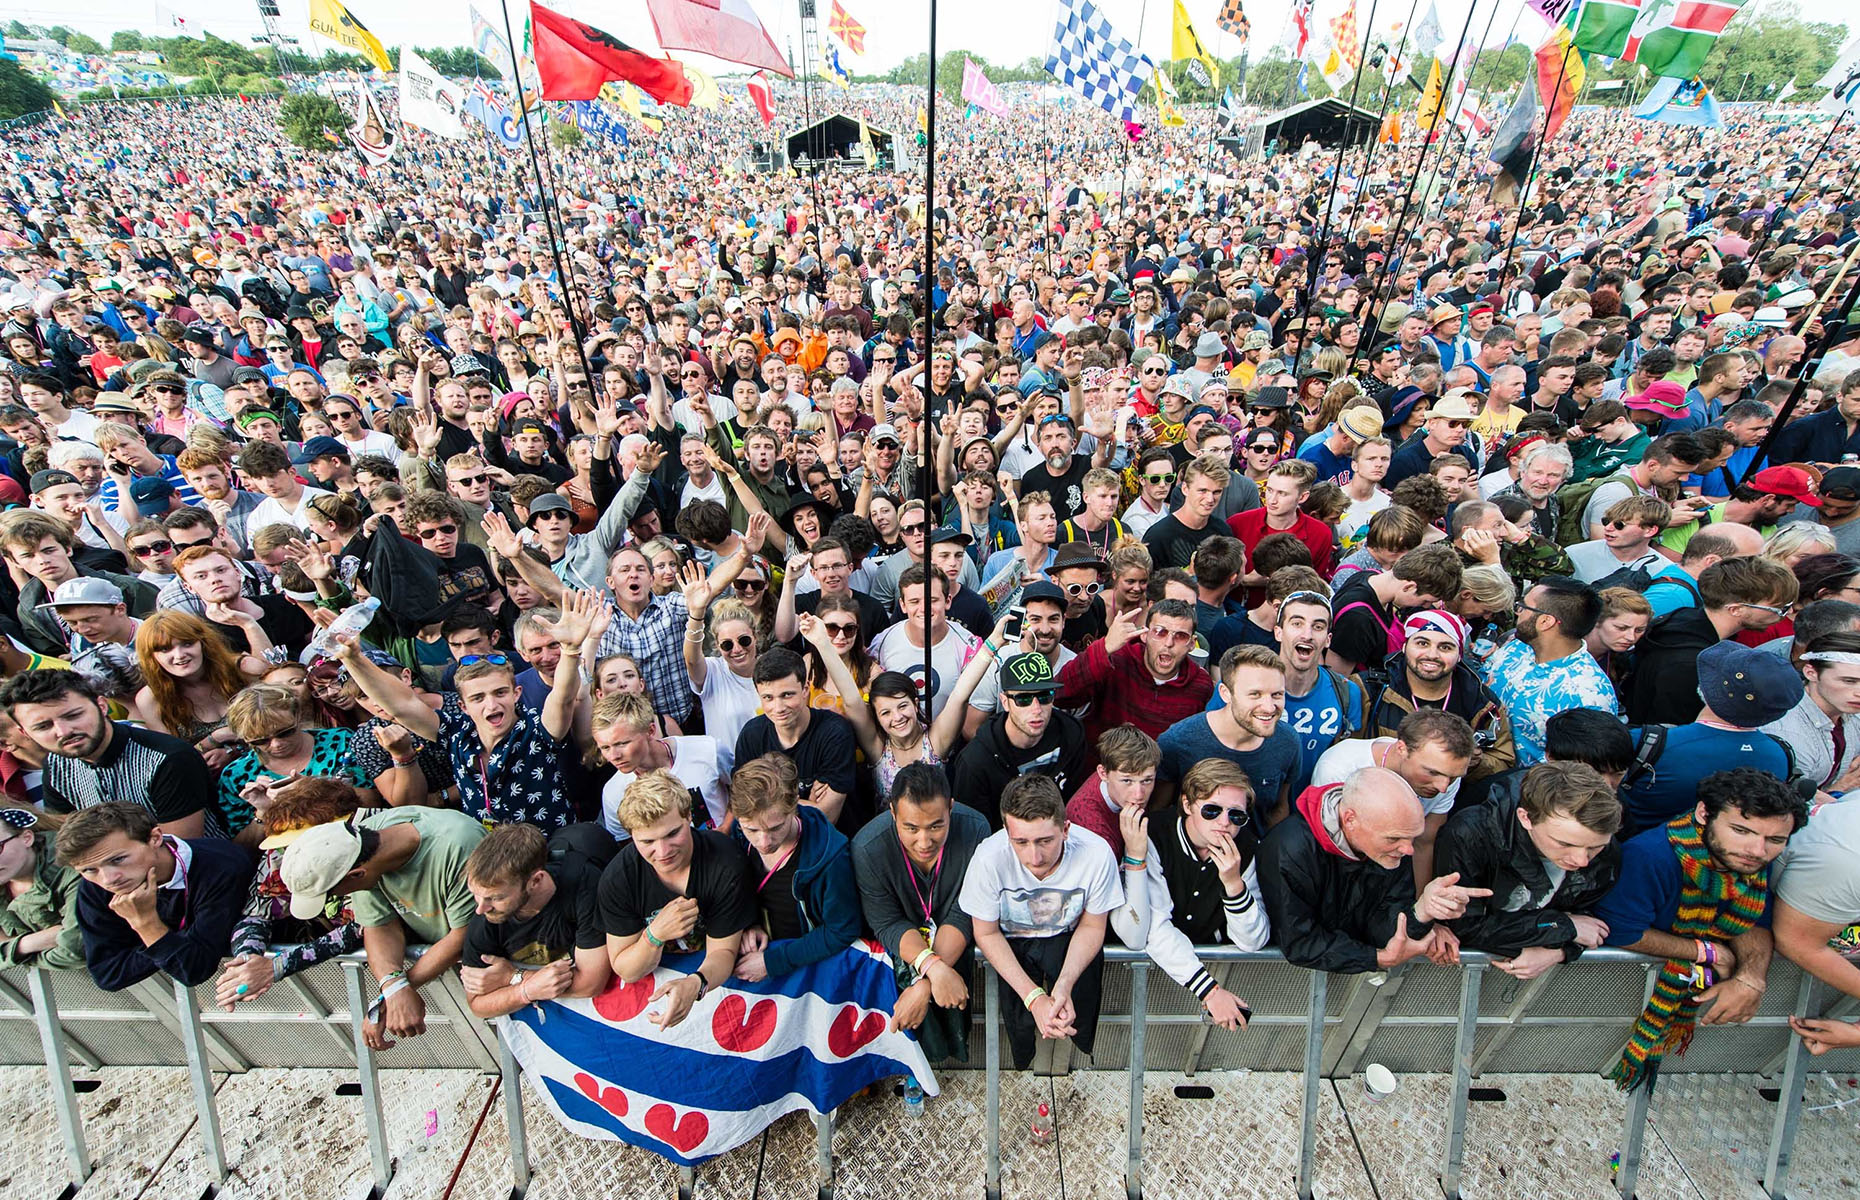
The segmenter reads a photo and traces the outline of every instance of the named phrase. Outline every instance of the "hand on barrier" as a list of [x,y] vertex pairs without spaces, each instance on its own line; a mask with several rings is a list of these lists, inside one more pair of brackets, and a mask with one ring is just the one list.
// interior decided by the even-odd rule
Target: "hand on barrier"
[[1492,889],[1458,886],[1459,872],[1453,872],[1430,881],[1422,891],[1414,907],[1415,914],[1422,920],[1435,921],[1456,919],[1464,914],[1470,899],[1492,896]]
[[733,975],[747,982],[759,982],[767,977],[767,970],[764,955],[759,952],[740,954]]
[[225,1011],[231,1012],[237,1002],[255,999],[267,992],[273,983],[274,975],[271,959],[262,955],[243,954],[231,960],[222,971],[215,988],[215,1003]]
[[961,974],[940,959],[933,958],[926,965],[925,978],[929,981],[932,997],[937,1005],[947,1008],[959,1008],[968,1003],[970,989]]
[[918,1029],[929,1009],[933,987],[927,975],[901,992],[894,1008],[889,1030],[893,1032]]
[[1790,1017],[1790,1025],[1793,1031],[1802,1037],[1806,1047],[1812,1055],[1822,1055],[1832,1050],[1860,1046],[1860,1025],[1838,1020]]
[[1210,1019],[1216,1024],[1230,1031],[1236,1031],[1247,1026],[1250,1011],[1240,999],[1225,989],[1217,986],[1203,1001]]
[[425,1032],[425,1005],[417,989],[408,986],[385,998],[379,1021],[365,1021],[363,1027],[364,1039],[370,1048],[379,1051],[388,1049],[397,1044],[397,1039],[419,1036]]
[[1699,995],[1698,1002],[1701,1006],[1710,1003],[1711,1007],[1700,1016],[1699,1023],[1703,1025],[1734,1024],[1745,1023],[1754,1016],[1762,1000],[1764,987],[1734,975],[1720,981]]
[[460,967],[460,976],[462,988],[468,998],[475,998],[507,986],[513,973],[513,966],[507,959],[492,959],[484,968]]
[[1459,951],[1460,945],[1456,934],[1448,928],[1440,927],[1432,931],[1428,940],[1431,943],[1426,953],[1427,958],[1436,965],[1449,966],[1459,965],[1460,959]]
[[1407,911],[1398,914],[1396,927],[1389,941],[1377,954],[1378,966],[1386,969],[1427,953],[1433,946],[1431,934],[1427,938],[1415,939],[1408,934]]
[[649,1019],[661,1029],[669,1029],[677,1025],[687,1016],[703,985],[701,978],[696,973],[680,977],[659,987],[650,998],[649,1003],[665,999],[666,1003],[659,1009],[648,1013]]
[[1600,947],[1608,935],[1609,929],[1606,923],[1597,918],[1580,914],[1572,915],[1570,919],[1576,930],[1576,943],[1586,949],[1594,949]]
[[1074,1017],[1069,996],[1062,1001],[1060,997],[1051,994],[1037,997],[1030,1009],[1041,1037],[1055,1040],[1070,1036],[1075,1032]]
[[1561,950],[1549,947],[1527,947],[1512,959],[1492,959],[1492,967],[1521,980],[1534,979],[1553,966],[1563,962]]

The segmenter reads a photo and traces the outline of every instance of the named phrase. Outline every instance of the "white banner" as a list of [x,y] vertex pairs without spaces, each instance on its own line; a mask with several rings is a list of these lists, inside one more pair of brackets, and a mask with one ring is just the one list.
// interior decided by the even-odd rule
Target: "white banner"
[[409,46],[402,46],[400,56],[400,87],[399,96],[401,119],[408,125],[425,129],[442,137],[461,139],[467,135],[460,117],[464,107],[463,90],[441,75]]

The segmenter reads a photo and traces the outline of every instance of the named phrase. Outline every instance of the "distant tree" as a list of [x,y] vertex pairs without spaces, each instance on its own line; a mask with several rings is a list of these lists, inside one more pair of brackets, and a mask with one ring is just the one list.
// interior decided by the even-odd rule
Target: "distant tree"
[[115,52],[138,52],[146,49],[145,41],[139,32],[132,30],[117,30],[112,34],[110,49]]
[[61,46],[66,46],[72,34],[71,30],[62,25],[56,25],[43,30],[43,37]]
[[41,80],[23,70],[17,62],[0,59],[0,119],[11,119],[28,113],[50,109],[54,98],[51,89]]
[[500,68],[470,48],[421,47],[416,50],[426,61],[443,74],[455,77],[474,77],[497,78],[510,65],[506,63]]
[[561,121],[552,121],[550,125],[550,140],[557,148],[571,148],[581,146],[585,140],[584,132],[576,125]]
[[1772,95],[1793,79],[1800,91],[1810,88],[1831,66],[1848,37],[1846,26],[1801,21],[1793,3],[1740,12],[1718,41],[1700,75],[1721,102],[1742,98],[1749,100]]
[[280,116],[280,128],[293,143],[306,149],[327,150],[338,144],[331,141],[325,132],[339,135],[351,125],[350,118],[333,99],[314,93],[294,93],[284,100]]
[[73,53],[91,55],[100,54],[104,51],[104,47],[97,39],[81,32],[73,31],[66,40],[66,48]]
[[34,35],[34,30],[15,18],[9,22],[5,31],[7,37],[17,39],[28,39]]

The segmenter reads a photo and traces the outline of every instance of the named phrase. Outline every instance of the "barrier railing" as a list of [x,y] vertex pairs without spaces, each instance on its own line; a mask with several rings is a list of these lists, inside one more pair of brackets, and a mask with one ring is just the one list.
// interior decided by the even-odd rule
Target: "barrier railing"
[[[1289,966],[1278,952],[1202,947],[1201,960],[1254,1002],[1256,1014],[1243,1034],[1217,1034],[1186,991],[1165,980],[1160,998],[1150,988],[1153,965],[1141,951],[1107,949],[1107,987],[1093,1069],[1126,1069],[1129,1079],[1125,1187],[1130,1200],[1144,1193],[1144,1076],[1162,1060],[1191,1074],[1245,1046],[1264,1070],[1291,1070],[1293,1029],[1303,1087],[1296,1182],[1301,1200],[1314,1195],[1320,1088],[1325,1079],[1348,1077],[1372,1057],[1401,1072],[1444,1070],[1452,1079],[1439,1156],[1439,1182],[1448,1200],[1459,1197],[1473,1078],[1489,1072],[1549,1067],[1561,1073],[1598,1073],[1613,1061],[1649,990],[1657,961],[1619,950],[1599,950],[1526,983],[1503,976],[1503,989],[1489,984],[1490,957],[1467,951],[1456,969],[1419,962],[1385,973],[1334,977]],[[374,1196],[384,1195],[396,1172],[378,1078],[381,1066],[461,1066],[500,1076],[511,1155],[511,1197],[522,1197],[532,1179],[520,1070],[500,1036],[473,1016],[455,974],[427,984],[428,1033],[382,1053],[369,1049],[361,1029],[371,993],[364,957],[355,955],[281,982],[272,993],[232,1013],[201,1009],[193,988],[152,978],[121,994],[99,993],[82,974],[26,970],[24,991],[0,977],[0,1032],[32,1021],[73,1183],[81,1185],[93,1172],[72,1070],[130,1061],[185,1064],[207,1167],[222,1181],[228,1173],[212,1073],[264,1066],[332,1065],[357,1071]],[[1809,1067],[1806,1048],[1786,1027],[1789,1015],[1819,1015],[1817,981],[1778,959],[1766,1002],[1746,1025],[1703,1028],[1685,1063],[1687,1071],[1751,1071],[1783,1077],[1760,1180],[1772,1200],[1785,1200]],[[990,1200],[999,1200],[1002,1178],[1000,1001],[992,970],[983,965],[979,1027],[986,1091],[985,1188]],[[1627,1098],[1616,1187],[1623,1198],[1633,1197],[1639,1178],[1651,1096],[1644,1087]],[[818,1194],[833,1194],[832,1113],[815,1118]],[[1836,1052],[1820,1068],[1836,1072],[1860,1065],[1860,1052]],[[288,1030],[287,1053],[268,1053],[270,1026]],[[1558,1061],[1542,1064],[1538,1039],[1559,1044]],[[1606,1012],[1585,1012],[1582,1000],[1613,997]],[[696,1173],[680,1172],[680,1196],[692,1195]],[[11,1036],[0,1036],[0,1055],[16,1061]],[[329,996],[332,972],[341,979],[340,999]],[[86,997],[61,1009],[59,992]],[[327,1038],[302,1038],[305,1028],[326,1029]],[[109,1030],[93,1037],[84,1026],[102,1023]],[[1853,1007],[1842,997],[1831,1013]]]

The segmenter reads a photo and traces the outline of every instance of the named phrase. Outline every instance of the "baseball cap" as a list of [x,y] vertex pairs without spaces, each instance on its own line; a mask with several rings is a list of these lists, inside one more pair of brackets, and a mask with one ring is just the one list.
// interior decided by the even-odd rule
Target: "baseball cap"
[[169,511],[171,498],[176,494],[176,489],[165,478],[158,476],[136,478],[130,486],[129,491],[140,515],[146,518],[156,517]]
[[1020,602],[1023,607],[1028,603],[1036,600],[1049,602],[1064,606],[1066,602],[1064,591],[1047,579],[1035,579],[1024,586],[1021,593]]
[[[1853,500],[1860,499],[1860,468],[1843,466],[1829,469],[1822,475],[1819,491],[1823,499],[1830,497],[1845,500]],[[41,472],[32,477],[35,481],[34,490],[38,490],[36,482]]]
[[959,528],[945,526],[934,529],[931,533],[929,539],[929,545],[954,543],[964,546],[972,545],[973,541],[972,536]]
[[357,865],[361,857],[362,841],[350,818],[317,826],[303,832],[285,850],[280,863],[280,878],[291,894],[289,912],[297,920],[312,920],[323,915],[331,892]]
[[1669,416],[1683,416],[1687,410],[1685,387],[1677,383],[1661,380],[1651,383],[1642,393],[1625,398],[1624,405],[1631,410],[1650,411]]
[[1059,688],[1050,663],[1044,655],[1036,653],[1020,653],[1010,657],[1002,664],[999,674],[999,692],[1004,695],[1055,692]]
[[124,594],[120,588],[103,579],[94,577],[77,577],[61,583],[54,592],[51,600],[36,606],[40,609],[82,605],[114,605],[124,603]]
[[298,453],[292,456],[291,461],[294,465],[301,466],[308,465],[318,458],[328,456],[349,456],[350,450],[345,444],[330,436],[316,436],[303,443]]
[[1789,498],[1813,507],[1821,507],[1821,499],[1813,493],[1812,481],[1807,472],[1795,466],[1772,466],[1756,473],[1749,481],[1749,486],[1761,493]]
[[29,479],[29,492],[35,495],[51,488],[68,484],[77,484],[79,481],[75,475],[62,469],[48,468],[32,473]]
[[888,441],[901,447],[902,443],[897,430],[892,424],[886,423],[875,426],[871,432],[870,440],[873,445]]

